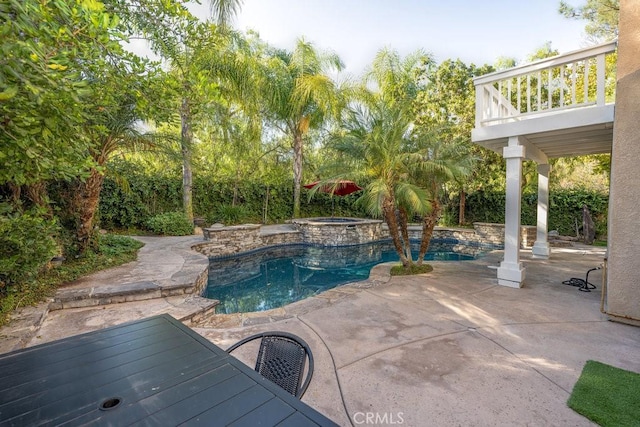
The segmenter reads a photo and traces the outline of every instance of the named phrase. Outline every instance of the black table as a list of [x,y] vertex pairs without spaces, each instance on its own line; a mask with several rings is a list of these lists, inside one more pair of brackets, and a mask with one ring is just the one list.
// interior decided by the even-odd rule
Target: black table
[[18,426],[35,425],[152,425],[169,426],[198,424],[208,426],[228,425],[241,426],[279,426],[337,425],[332,421],[272,383],[238,360],[168,315],[161,315],[0,355],[0,425]]

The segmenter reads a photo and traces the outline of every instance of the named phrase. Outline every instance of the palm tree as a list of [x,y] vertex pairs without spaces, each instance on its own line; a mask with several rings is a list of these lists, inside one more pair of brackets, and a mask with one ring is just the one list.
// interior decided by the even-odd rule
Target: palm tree
[[411,248],[407,228],[407,219],[414,214],[425,214],[429,208],[427,193],[423,189],[409,181],[410,175],[412,141],[410,135],[413,115],[406,105],[391,106],[383,100],[379,99],[375,103],[350,109],[345,116],[342,129],[331,138],[328,146],[338,153],[337,159],[339,163],[331,166],[333,170],[344,171],[333,177],[365,180],[369,182],[358,202],[362,203],[367,212],[374,217],[382,217],[388,226],[393,243],[403,265],[408,268],[412,263]]
[[136,110],[136,103],[134,97],[125,93],[114,105],[98,108],[92,123],[87,124],[84,130],[94,143],[88,152],[94,163],[89,170],[86,178],[77,182],[72,202],[73,210],[77,219],[76,235],[80,252],[84,252],[90,247],[93,234],[93,222],[98,205],[105,172],[104,168],[111,155],[118,150],[132,148],[137,145],[149,145],[152,141],[149,136],[141,133],[138,127],[140,118]]
[[243,0],[210,0],[210,12],[216,24],[223,29],[227,29],[235,16],[236,16],[242,5]]
[[359,108],[350,110],[343,120],[341,131],[333,136],[329,145],[341,155],[342,163],[336,167],[338,171],[358,171],[369,181],[364,194],[359,200],[371,215],[383,217],[388,226],[395,247],[405,268],[413,263],[408,232],[408,220],[416,215],[421,216],[423,228],[422,237],[417,263],[422,265],[435,226],[442,211],[441,200],[443,186],[453,180],[459,180],[468,174],[473,160],[464,147],[453,142],[445,144],[433,138],[434,129],[425,130],[415,124],[416,117],[423,112],[416,111],[416,99],[423,88],[419,78],[431,61],[430,57],[419,51],[402,60],[396,52],[382,49],[376,57],[366,82],[376,87],[377,92],[361,91]]
[[330,116],[336,116],[341,106],[338,87],[328,74],[331,70],[340,71],[344,65],[336,54],[322,54],[315,49],[311,43],[299,38],[293,52],[278,50],[269,58],[265,71],[267,78],[262,88],[268,116],[272,124],[291,139],[293,148],[294,198],[293,217],[300,217],[300,196],[302,181],[304,139],[310,129],[321,127]]
[[427,192],[430,209],[422,215],[422,233],[420,249],[416,264],[421,265],[428,250],[433,231],[439,219],[442,212],[441,202],[443,190],[446,184],[453,182],[459,185],[463,179],[471,174],[475,159],[470,153],[469,147],[465,144],[455,142],[449,143],[444,143],[440,140],[435,140],[428,134],[416,139],[416,147],[407,160],[412,180]]
[[[412,156],[415,152],[417,138],[413,131],[415,115],[413,109],[415,99],[421,88],[421,83],[417,78],[420,70],[431,62],[431,57],[420,50],[402,59],[396,51],[382,49],[376,56],[370,70],[366,75],[355,102],[360,106],[350,110],[343,122],[343,129],[333,140],[332,147],[342,155],[338,158],[353,160],[354,164],[348,165],[346,170],[361,171],[370,182],[359,200],[371,215],[382,216],[387,224],[396,250],[404,266],[408,267],[413,263],[408,231],[409,217],[426,214],[430,207],[426,191],[412,181]],[[369,91],[368,87],[375,87],[375,92]]]

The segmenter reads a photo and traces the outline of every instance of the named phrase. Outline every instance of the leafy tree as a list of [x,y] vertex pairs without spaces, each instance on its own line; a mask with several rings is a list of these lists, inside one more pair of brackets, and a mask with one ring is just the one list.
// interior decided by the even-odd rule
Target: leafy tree
[[0,146],[0,184],[12,187],[15,201],[19,196],[21,186],[39,185],[47,179],[68,179],[84,174],[93,162],[85,153],[91,142],[84,133],[82,125],[91,118],[95,108],[90,97],[94,90],[86,76],[94,73],[110,61],[116,62],[123,55],[115,29],[118,23],[118,17],[105,13],[103,4],[96,1],[80,0],[42,2],[37,0],[7,0],[0,5],[0,13],[3,21],[0,47],[3,59],[0,63]]
[[388,226],[393,243],[403,265],[407,267],[413,263],[407,227],[408,217],[414,214],[421,214],[430,208],[426,192],[418,186],[408,182],[409,172],[407,161],[412,142],[409,136],[413,118],[413,114],[407,104],[398,104],[392,105],[379,98],[371,98],[366,104],[352,107],[345,114],[341,129],[330,138],[329,147],[338,153],[334,164],[330,167],[333,172],[331,180],[342,179],[362,180],[368,182],[362,196],[357,200],[372,217],[382,217]]
[[241,180],[263,172],[262,160],[272,152],[262,141],[263,128],[261,96],[260,89],[264,83],[265,73],[261,61],[264,55],[265,44],[252,35],[246,38],[237,33],[226,31],[223,41],[224,45],[218,49],[218,53],[209,57],[203,64],[217,84],[220,95],[210,110],[210,114],[205,120],[205,127],[202,138],[211,142],[209,152],[219,168],[218,172],[231,175],[235,183],[233,206],[238,202],[238,188]]
[[217,25],[224,29],[228,28],[230,23],[237,14],[242,5],[243,0],[210,0],[210,12]]
[[[140,5],[153,6],[159,10],[158,17],[153,16],[154,11],[143,11],[139,14],[133,13],[129,16],[134,27],[131,31],[148,40],[153,51],[166,60],[170,68],[165,81],[167,92],[171,98],[179,102],[173,104],[173,115],[179,116],[180,128],[180,150],[182,159],[183,181],[183,207],[188,219],[193,220],[193,163],[194,125],[202,114],[206,114],[206,107],[218,97],[217,85],[212,79],[207,69],[203,68],[203,62],[209,61],[209,57],[217,53],[223,37],[214,24],[207,22],[201,22],[188,11],[185,0],[137,0]],[[237,8],[239,1],[222,0],[211,2],[212,13],[220,22],[227,23]],[[115,2],[122,7],[121,0]]]
[[586,0],[584,5],[576,7],[572,6],[564,1],[560,1],[558,12],[567,18],[572,19],[586,20],[587,22],[585,29],[586,34],[593,38],[594,41],[608,41],[617,38],[619,15],[620,8],[619,4],[619,0]]
[[[450,185],[454,186],[459,194],[459,210],[458,221],[461,225],[465,223],[464,212],[467,192],[474,191],[488,182],[504,181],[504,167],[500,156],[471,142],[471,132],[475,124],[475,88],[473,82],[474,77],[493,71],[492,67],[487,65],[480,67],[465,64],[459,60],[446,60],[434,68],[424,71],[423,79],[427,81],[425,89],[418,94],[415,104],[417,114],[416,125],[422,131],[432,135],[433,139],[440,141],[453,148],[447,150],[447,158],[454,150],[473,158],[483,158],[483,162],[476,163],[471,178],[457,182],[453,180]],[[437,153],[445,153],[441,149]],[[495,177],[489,180],[488,176]]]
[[[376,56],[371,69],[365,77],[358,101],[353,103],[344,116],[341,128],[331,138],[330,147],[338,153],[331,180],[342,178],[357,179],[359,175],[369,183],[359,201],[372,216],[382,216],[388,226],[394,246],[404,267],[409,268],[413,263],[408,232],[409,218],[427,213],[430,208],[428,193],[415,179],[416,162],[423,161],[416,156],[423,147],[421,136],[414,132],[415,114],[413,108],[413,103],[421,87],[418,77],[422,66],[430,62],[429,56],[421,52],[402,58],[394,51],[383,49]],[[366,87],[374,87],[376,91],[370,91]]]
[[[127,38],[120,30],[124,27],[114,9],[94,0],[38,2],[29,0],[23,3],[8,2],[1,11],[14,19],[5,19],[3,49],[12,52],[2,66],[1,83],[6,87],[4,100],[0,106],[5,119],[2,131],[2,150],[14,160],[0,179],[0,184],[6,184],[12,191],[14,204],[19,203],[22,188],[33,204],[48,207],[47,184],[49,180],[78,180],[70,215],[77,218],[76,235],[81,250],[87,249],[90,239],[94,214],[97,206],[106,159],[118,146],[124,136],[121,126],[130,127],[138,117],[133,111],[145,92],[144,83],[155,73],[152,64],[124,50],[120,44]],[[133,116],[125,118],[126,124],[117,123],[124,115]],[[53,211],[49,210],[46,216],[53,217]]]
[[422,234],[420,250],[418,257],[418,265],[422,264],[425,255],[428,250],[433,233],[442,212],[443,189],[449,183],[453,182],[459,184],[471,174],[476,158],[472,156],[469,148],[458,143],[448,143],[441,140],[433,140],[427,136],[415,139],[418,143],[415,151],[410,159],[411,177],[422,186],[427,192],[430,203],[430,208],[427,212],[422,214]]
[[300,38],[292,52],[278,50],[268,59],[266,68],[267,78],[262,86],[266,112],[269,123],[291,139],[293,151],[293,170],[294,184],[293,217],[300,217],[300,199],[304,156],[303,151],[304,141],[310,129],[321,127],[330,116],[336,116],[341,106],[338,88],[328,73],[333,70],[341,70],[343,65],[338,56],[332,53],[324,54],[316,50],[311,43]]
[[[89,170],[89,176],[75,183],[72,206],[76,224],[76,235],[80,252],[87,250],[91,244],[94,218],[98,205],[107,163],[112,154],[121,150],[132,149],[140,145],[150,145],[153,140],[141,132],[139,126],[140,115],[136,105],[135,92],[119,92],[102,98],[102,104],[94,114],[92,120],[86,123],[84,128],[92,143],[88,151],[91,159],[96,163]],[[120,76],[119,82],[128,82],[127,88],[131,90],[144,84],[133,76]]]

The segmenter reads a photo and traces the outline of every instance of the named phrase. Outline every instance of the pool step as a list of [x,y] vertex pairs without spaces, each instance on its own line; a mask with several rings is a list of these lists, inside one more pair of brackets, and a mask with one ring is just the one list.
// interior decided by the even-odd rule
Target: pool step
[[127,283],[117,285],[75,289],[60,289],[56,294],[53,301],[49,306],[50,311],[71,308],[78,308],[121,303],[188,294],[193,294],[195,286],[192,284],[179,284],[171,286],[162,286],[157,283],[150,281],[141,281],[139,282]]
[[208,260],[204,258],[183,264],[181,269],[167,278],[156,280],[144,280],[125,282],[124,277],[119,278],[124,283],[117,283],[117,279],[111,284],[106,284],[102,281],[95,281],[85,280],[77,284],[59,288],[48,308],[51,311],[72,308],[78,308],[98,306],[178,296],[192,296],[200,295],[206,286],[208,278]]

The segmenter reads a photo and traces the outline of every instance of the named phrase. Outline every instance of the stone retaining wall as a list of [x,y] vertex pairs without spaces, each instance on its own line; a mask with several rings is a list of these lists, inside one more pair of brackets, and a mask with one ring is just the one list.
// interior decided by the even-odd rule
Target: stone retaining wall
[[[490,243],[502,245],[504,244],[505,228],[504,224],[474,222],[473,224],[475,233],[483,240]],[[536,239],[537,228],[534,226],[521,226],[521,248],[527,248],[532,247]]]
[[325,246],[336,246],[357,245],[385,239],[389,235],[383,231],[381,220],[362,220],[355,222],[319,222],[304,219],[294,221],[295,226],[300,230],[303,242],[313,244]]
[[205,242],[193,246],[193,249],[209,257],[222,255],[239,253],[249,251],[263,246],[263,242],[261,238],[260,225],[256,224],[245,224],[247,225],[214,227],[202,229]]
[[[252,224],[237,226],[205,228],[203,232],[205,241],[193,246],[193,249],[209,257],[232,255],[266,247],[301,243],[318,244],[329,246],[357,245],[389,238],[388,228],[381,221],[372,221],[365,223],[359,223],[357,227],[350,227],[351,224],[316,224],[307,225],[298,231],[290,230],[265,234],[261,233],[260,225]],[[488,244],[500,246],[504,244],[504,224],[474,223],[474,229],[435,227],[432,239],[451,240],[481,244]],[[536,226],[521,226],[522,247],[532,247],[536,237]],[[420,240],[422,233],[421,225],[414,225],[409,227],[410,238]]]

